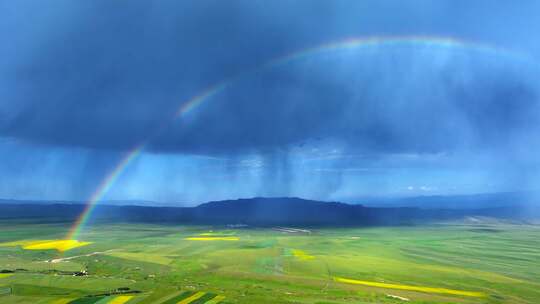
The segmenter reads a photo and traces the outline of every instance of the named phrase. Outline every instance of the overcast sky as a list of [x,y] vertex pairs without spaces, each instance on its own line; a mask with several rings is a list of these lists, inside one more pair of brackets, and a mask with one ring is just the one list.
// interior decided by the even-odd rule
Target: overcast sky
[[[142,150],[121,172],[104,199],[141,199],[167,203],[193,204],[209,200],[257,196],[299,196],[308,198],[345,200],[360,197],[476,193],[538,189],[540,107],[540,77],[539,1],[445,0],[256,1],[144,1],[0,0],[0,198],[87,200],[132,149]],[[371,39],[369,43],[347,44],[343,41]],[[188,103],[199,95],[198,103]]]

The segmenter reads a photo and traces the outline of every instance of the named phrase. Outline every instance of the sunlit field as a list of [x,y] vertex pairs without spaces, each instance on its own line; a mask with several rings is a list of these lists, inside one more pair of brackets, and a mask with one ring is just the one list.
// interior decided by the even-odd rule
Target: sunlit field
[[0,246],[20,246],[24,249],[31,250],[42,250],[53,249],[62,252],[87,245],[91,242],[83,242],[75,240],[25,240],[23,241],[17,241],[13,242],[1,243]]
[[0,225],[0,303],[142,303],[368,303],[537,303],[540,296],[540,250],[539,227],[530,225],[451,223],[418,227],[292,230],[282,229],[234,229],[214,227],[130,224],[104,224],[93,226],[80,236],[84,246],[51,246],[32,244],[38,240],[62,240],[68,228],[65,224],[35,224],[3,220]]

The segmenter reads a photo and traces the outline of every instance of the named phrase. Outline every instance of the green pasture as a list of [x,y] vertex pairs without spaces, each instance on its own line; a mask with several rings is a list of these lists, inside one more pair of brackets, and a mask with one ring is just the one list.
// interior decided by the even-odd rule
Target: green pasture
[[[132,296],[127,304],[164,303],[327,303],[537,303],[540,298],[540,226],[485,223],[469,224],[456,222],[436,225],[376,228],[311,229],[311,233],[291,233],[270,229],[188,226],[133,224],[100,224],[87,228],[80,237],[91,244],[61,253],[54,250],[25,250],[18,246],[0,246],[0,269],[14,273],[0,277],[0,303],[113,303],[114,295],[123,294]],[[25,240],[62,239],[69,228],[68,224],[0,220],[0,243]],[[432,292],[433,288],[478,293],[479,297]],[[335,278],[344,278],[370,283],[366,285],[339,282]],[[239,240],[209,240],[205,239],[235,235]],[[87,276],[74,276],[73,272],[88,271]],[[425,288],[429,291],[407,290],[412,287]],[[202,241],[186,240],[200,235]],[[376,286],[405,286],[400,289]]]

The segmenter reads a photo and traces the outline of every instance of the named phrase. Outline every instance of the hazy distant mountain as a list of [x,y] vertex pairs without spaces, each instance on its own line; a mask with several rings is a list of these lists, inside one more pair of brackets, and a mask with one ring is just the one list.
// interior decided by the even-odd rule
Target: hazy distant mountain
[[[287,225],[306,226],[357,226],[380,225],[395,225],[421,223],[437,220],[459,219],[468,216],[483,216],[516,219],[531,218],[531,214],[515,208],[504,207],[479,209],[426,209],[406,207],[399,207],[377,208],[333,202],[324,202],[294,198],[252,198],[248,199],[229,200],[205,203],[196,207],[158,207],[98,205],[93,214],[93,220],[108,220],[138,222],[164,222],[180,224],[207,224],[211,225],[242,224],[253,226]],[[30,219],[72,221],[83,211],[85,205],[77,204],[0,204],[0,218]]]
[[[99,203],[103,205],[118,206],[178,206],[178,203],[166,203],[144,200],[106,200]],[[57,200],[27,200],[5,199],[0,199],[0,204],[23,204],[27,205],[30,204],[41,205],[64,204],[69,205],[73,204],[78,205],[86,204],[86,201],[79,201]]]
[[[439,195],[389,198],[379,197],[368,197],[343,199],[348,204],[353,204],[362,205],[366,207],[410,207],[426,209],[480,209],[504,207],[516,207],[523,208],[540,206],[540,192],[535,192],[531,191],[527,192],[521,192],[486,193],[482,194],[458,195]],[[172,202],[168,203],[145,200],[108,200],[106,201],[101,201],[99,205],[122,206],[172,207],[186,206],[185,204]],[[0,204],[34,204],[38,205],[65,204],[85,204],[85,201],[43,200],[24,200],[0,199]],[[234,202],[238,204],[245,204],[248,200],[257,201],[257,197],[251,199],[225,200],[218,203],[225,204],[229,202]],[[201,204],[202,207],[212,203]],[[280,202],[274,201],[275,205]],[[294,199],[289,198],[292,202]],[[313,200],[309,202],[317,202]],[[251,206],[244,206],[247,208]]]
[[427,209],[476,209],[519,206],[520,207],[537,206],[540,201],[540,192],[529,191],[529,192],[524,191],[522,192],[513,192],[491,193],[463,195],[439,195],[392,198],[369,197],[363,198],[355,198],[347,199],[346,202],[356,203],[372,207],[415,207]]

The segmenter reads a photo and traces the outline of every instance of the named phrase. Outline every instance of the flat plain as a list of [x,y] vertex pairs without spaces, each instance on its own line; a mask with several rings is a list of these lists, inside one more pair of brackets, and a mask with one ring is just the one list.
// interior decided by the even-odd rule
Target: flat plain
[[117,223],[102,223],[86,228],[75,247],[72,241],[53,246],[38,244],[63,240],[70,226],[65,223],[2,220],[0,227],[0,303],[110,303],[114,304],[177,303],[187,304],[246,303],[479,303],[538,303],[540,296],[540,226],[494,222],[460,222],[401,227],[288,229],[291,227],[245,228]]

